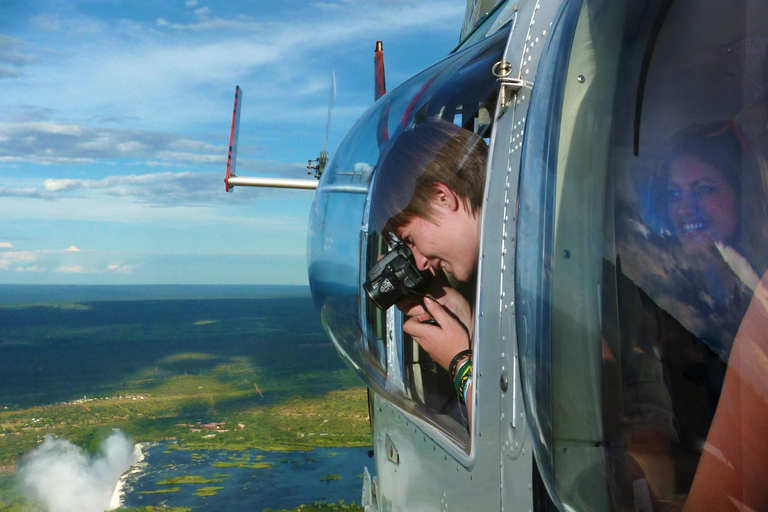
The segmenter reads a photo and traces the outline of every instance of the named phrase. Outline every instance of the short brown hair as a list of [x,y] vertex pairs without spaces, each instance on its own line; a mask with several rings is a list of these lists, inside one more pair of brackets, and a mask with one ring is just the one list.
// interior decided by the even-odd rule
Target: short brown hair
[[373,227],[385,237],[391,239],[395,230],[409,222],[415,216],[430,220],[433,213],[432,206],[436,183],[442,183],[452,190],[462,201],[465,207],[474,215],[481,209],[484,190],[484,179],[487,154],[487,147],[484,140],[474,133],[442,119],[433,117],[399,134],[382,153],[374,178],[371,207]]

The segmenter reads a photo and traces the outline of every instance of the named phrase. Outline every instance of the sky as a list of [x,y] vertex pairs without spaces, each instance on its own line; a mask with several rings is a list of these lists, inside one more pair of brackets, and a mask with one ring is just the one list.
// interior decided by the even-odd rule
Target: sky
[[156,2],[112,0],[0,0],[0,284],[307,284],[306,237],[313,191],[244,188],[225,194],[224,179],[235,86],[243,88],[237,167],[239,176],[307,178],[306,161],[317,156],[325,140],[332,71],[336,78],[336,96],[327,140],[331,154],[353,122],[373,103],[373,53],[376,40],[383,40],[388,90],[445,56],[456,46],[466,4],[460,0],[387,0],[257,1],[165,0]]

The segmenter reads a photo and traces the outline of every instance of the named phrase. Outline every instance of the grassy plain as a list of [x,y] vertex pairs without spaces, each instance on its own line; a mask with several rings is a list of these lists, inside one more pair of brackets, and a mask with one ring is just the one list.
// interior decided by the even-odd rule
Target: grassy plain
[[[352,371],[345,366],[324,333],[309,296],[290,297],[123,300],[0,305],[0,474],[13,473],[24,456],[48,435],[65,438],[91,451],[114,429],[121,429],[137,442],[177,439],[180,449],[309,449],[316,446],[370,446],[366,391]],[[3,510],[4,487],[0,481],[0,510]],[[255,464],[249,461],[233,461],[233,464]]]

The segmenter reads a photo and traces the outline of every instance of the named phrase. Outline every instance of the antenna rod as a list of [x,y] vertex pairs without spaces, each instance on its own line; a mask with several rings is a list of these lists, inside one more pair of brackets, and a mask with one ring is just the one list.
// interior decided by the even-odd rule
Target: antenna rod
[[382,41],[377,41],[376,43],[374,60],[375,90],[375,100],[377,100],[386,93],[385,73],[384,66],[384,54]]
[[230,177],[234,177],[235,175],[238,135],[239,137],[239,127],[240,113],[242,105],[242,91],[238,84],[236,87],[230,137],[226,172],[225,179],[225,189],[227,192],[231,192],[231,188],[229,182]]
[[318,180],[310,179],[292,179],[270,178],[246,177],[242,177],[230,176],[227,180],[227,186],[230,188],[236,186],[250,186],[257,187],[278,188],[301,189],[313,190],[317,188]]

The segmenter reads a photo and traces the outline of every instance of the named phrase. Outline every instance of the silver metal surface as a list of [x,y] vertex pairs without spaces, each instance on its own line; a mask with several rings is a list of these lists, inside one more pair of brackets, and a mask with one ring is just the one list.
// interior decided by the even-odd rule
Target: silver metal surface
[[236,186],[265,187],[270,188],[304,189],[313,190],[317,188],[318,184],[318,180],[292,179],[270,178],[244,177],[236,177],[232,176],[228,180],[229,187]]

